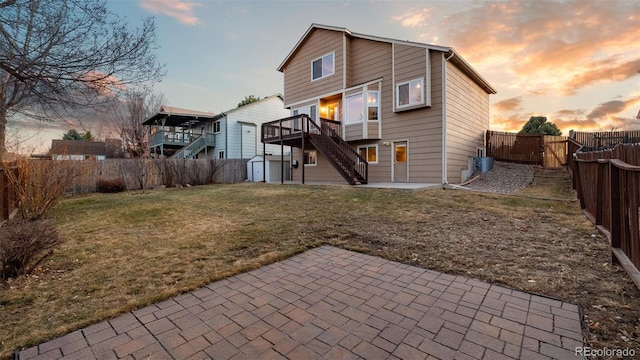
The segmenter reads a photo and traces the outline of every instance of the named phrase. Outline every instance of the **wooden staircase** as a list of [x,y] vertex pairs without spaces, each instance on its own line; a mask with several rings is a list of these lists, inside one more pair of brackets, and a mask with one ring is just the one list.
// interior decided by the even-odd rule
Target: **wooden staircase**
[[215,146],[213,134],[202,134],[190,143],[183,147],[169,158],[182,159],[194,159],[197,154],[209,146],[210,147]]
[[306,140],[323,155],[328,161],[350,185],[368,184],[368,162],[340,136],[333,127],[339,128],[340,123],[323,119],[317,122],[313,120],[306,114],[302,114],[262,124],[262,143],[281,144],[296,147],[303,148]]
[[317,130],[310,133],[309,140],[312,145],[323,155],[348,183],[352,185],[361,184],[367,184],[368,180],[368,165],[367,161],[327,124],[326,120],[320,119],[319,127],[315,122],[311,121]]

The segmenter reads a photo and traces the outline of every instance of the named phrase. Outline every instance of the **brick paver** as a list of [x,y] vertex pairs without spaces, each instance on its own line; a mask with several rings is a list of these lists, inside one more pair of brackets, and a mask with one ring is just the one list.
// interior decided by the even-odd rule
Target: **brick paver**
[[574,358],[574,348],[582,345],[581,319],[576,305],[458,276],[449,275],[327,246],[323,246],[274,264],[210,284],[200,289],[83,329],[18,352],[19,359],[100,358],[155,359],[211,358],[320,359],[397,358],[406,359],[465,359]]

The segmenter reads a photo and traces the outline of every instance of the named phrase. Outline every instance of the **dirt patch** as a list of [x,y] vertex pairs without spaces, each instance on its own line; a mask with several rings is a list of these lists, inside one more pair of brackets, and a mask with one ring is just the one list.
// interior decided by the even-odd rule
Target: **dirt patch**
[[[586,326],[585,341],[593,348],[631,348],[640,353],[640,292],[621,267],[612,267],[608,242],[581,213],[576,201],[567,196],[571,181],[566,171],[554,171],[538,169],[532,185],[514,196],[480,194],[472,195],[451,191],[434,199],[433,192],[422,192],[415,195],[424,203],[419,206],[411,206],[400,212],[403,216],[385,217],[366,222],[359,215],[349,224],[348,231],[339,230],[339,240],[332,241],[342,246],[394,260],[451,274],[462,275],[571,302],[582,306]],[[449,204],[445,207],[438,203],[446,198]],[[536,196],[547,200],[535,200]]]

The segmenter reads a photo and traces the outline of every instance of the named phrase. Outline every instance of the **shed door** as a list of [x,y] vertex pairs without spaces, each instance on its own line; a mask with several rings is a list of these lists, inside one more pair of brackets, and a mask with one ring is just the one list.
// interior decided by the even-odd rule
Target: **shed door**
[[257,142],[256,133],[256,126],[243,124],[241,127],[241,158],[245,159],[254,157],[256,154],[256,146]]

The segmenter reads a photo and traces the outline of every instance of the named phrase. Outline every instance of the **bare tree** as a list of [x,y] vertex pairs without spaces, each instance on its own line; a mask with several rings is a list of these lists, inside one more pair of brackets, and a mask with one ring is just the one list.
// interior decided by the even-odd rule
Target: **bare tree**
[[70,109],[89,106],[103,101],[129,85],[160,80],[164,74],[163,67],[158,64],[154,52],[156,48],[154,17],[145,18],[139,28],[133,29],[106,8],[104,0],[0,0],[0,153],[4,152],[7,119],[17,114],[23,114],[32,118],[49,119],[60,117]]
[[132,158],[147,156],[148,146],[149,127],[142,125],[145,120],[159,110],[161,106],[166,100],[163,94],[156,94],[149,88],[143,88],[124,91],[121,96],[115,100],[109,112],[110,121],[115,130],[120,136],[122,140],[125,152],[129,154]]

